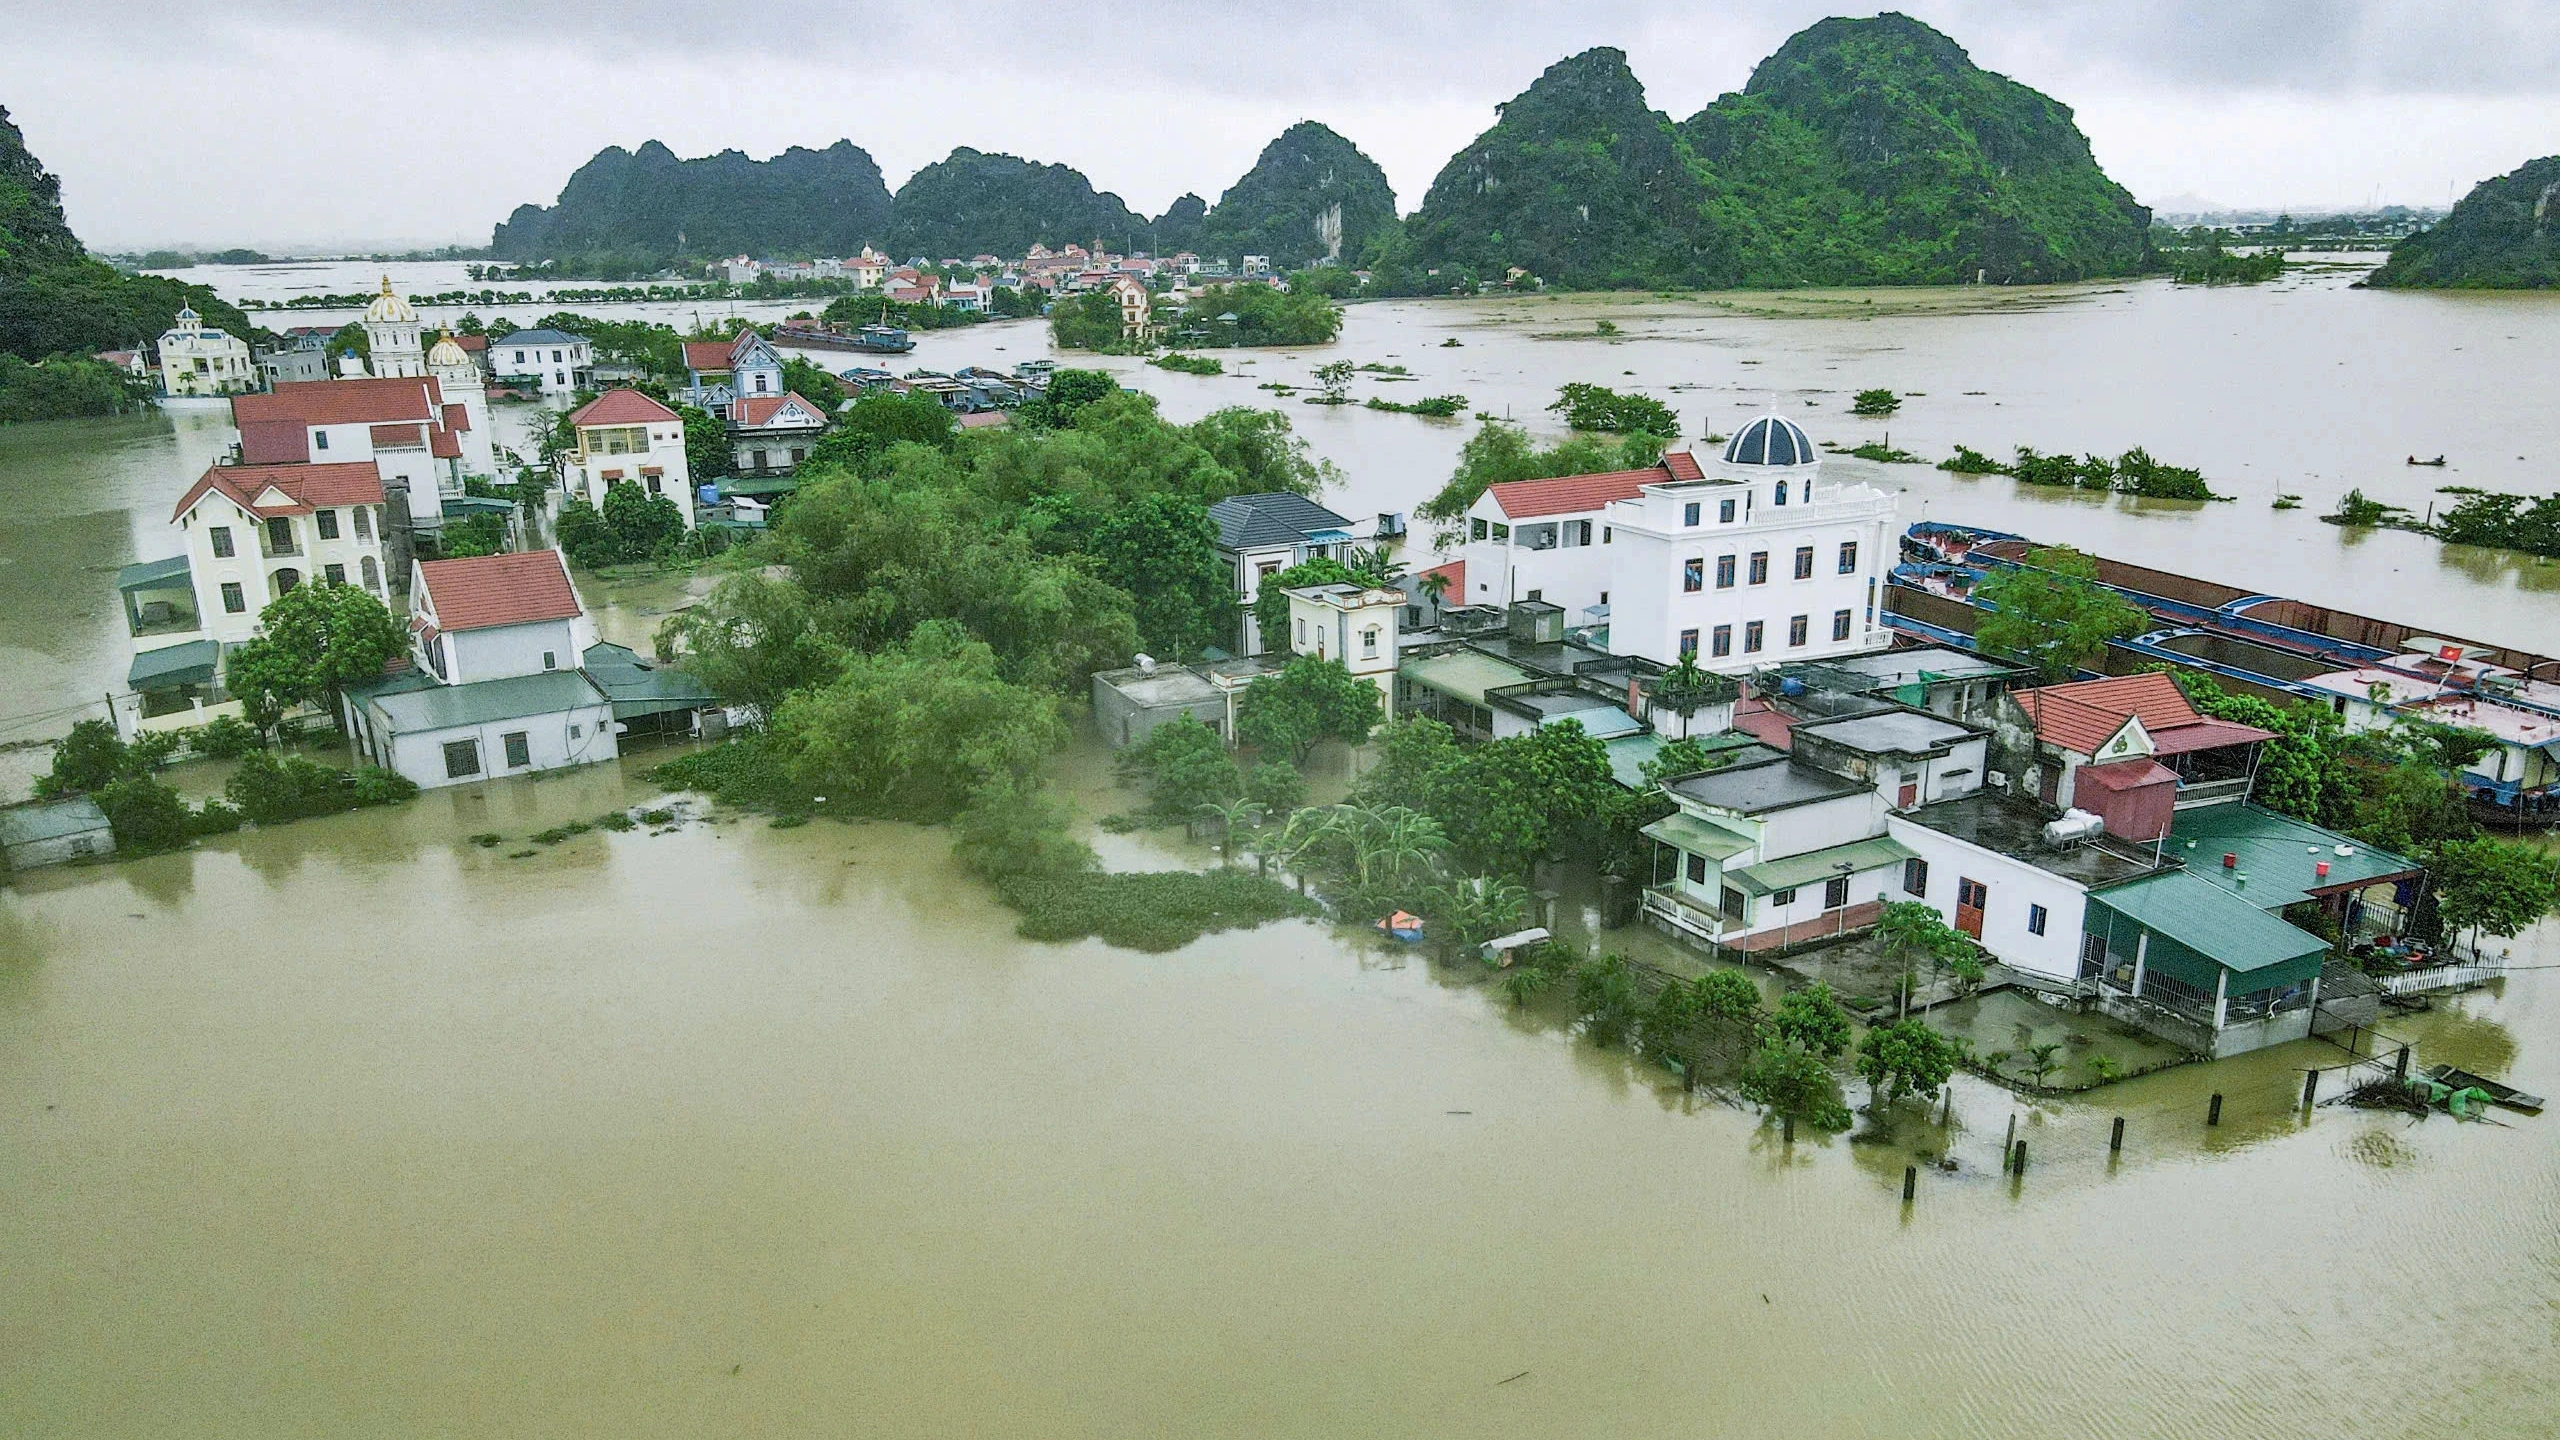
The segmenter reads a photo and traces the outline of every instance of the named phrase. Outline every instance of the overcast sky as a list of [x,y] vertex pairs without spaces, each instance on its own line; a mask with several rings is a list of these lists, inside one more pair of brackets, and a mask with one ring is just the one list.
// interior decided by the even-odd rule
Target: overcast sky
[[[1234,6],[1173,0],[913,5],[807,3],[750,9],[644,0],[607,4],[265,0],[258,4],[0,0],[0,100],[61,182],[73,225],[91,245],[117,249],[176,243],[274,248],[487,242],[490,226],[523,201],[550,202],[569,173],[602,146],[659,139],[686,157],[734,147],[756,156],[848,138],[873,153],[891,186],[959,144],[1072,165],[1149,215],[1188,189],[1213,201],[1281,128],[1305,117],[1329,123],[1381,162],[1409,212],[1441,165],[1550,62],[1594,44],[1623,47],[1656,108],[1683,118],[1732,88],[1789,34],[1825,14],[1872,12],[1794,0],[1532,3],[1311,0]],[[2560,148],[2560,0],[1914,0],[1902,7],[1949,33],[1981,63],[2072,105],[2104,168],[2147,203],[2198,197],[2225,205],[2445,204],[2476,181]]]

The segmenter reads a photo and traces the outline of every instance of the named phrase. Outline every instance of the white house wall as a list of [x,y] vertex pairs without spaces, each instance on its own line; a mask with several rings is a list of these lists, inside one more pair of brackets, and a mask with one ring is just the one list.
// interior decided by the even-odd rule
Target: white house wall
[[[1928,866],[1925,896],[1908,895],[1898,873],[1886,888],[1890,900],[1924,900],[1952,925],[1955,921],[1958,880],[1968,878],[1986,886],[1981,943],[1998,959],[2014,968],[2066,982],[2077,978],[2086,907],[2086,889],[2079,884],[2022,861],[1965,842],[1898,815],[1887,819],[1888,833],[1917,854]],[[2029,933],[2030,906],[2041,905],[2047,910],[2046,933],[2040,936]]]
[[1874,837],[1883,833],[1884,799],[1871,791],[1862,791],[1839,798],[1808,803],[1761,814],[1761,857],[1779,859]]
[[[447,682],[453,684],[579,668],[584,647],[580,642],[580,621],[559,620],[446,633],[444,637],[448,667]],[[543,663],[547,652],[554,663]]]
[[[438,788],[611,760],[619,755],[609,702],[543,715],[511,718],[484,724],[394,735],[388,743],[387,766],[424,788]],[[462,777],[448,777],[443,745],[458,740],[475,740],[479,746],[481,773]],[[520,730],[526,734],[530,764],[520,767],[507,766],[503,736]],[[385,728],[377,715],[373,724],[378,733]]]

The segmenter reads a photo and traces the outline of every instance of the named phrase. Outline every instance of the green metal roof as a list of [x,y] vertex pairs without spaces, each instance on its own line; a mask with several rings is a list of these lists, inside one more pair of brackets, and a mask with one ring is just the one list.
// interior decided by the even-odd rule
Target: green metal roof
[[109,822],[96,802],[83,794],[56,801],[27,803],[0,807],[0,848],[109,829]]
[[481,514],[507,515],[516,508],[515,502],[499,498],[470,496],[445,497],[441,502],[441,513],[444,518],[452,519]]
[[625,720],[716,704],[716,698],[706,686],[686,672],[658,667],[627,648],[604,641],[582,652],[581,662],[589,678],[613,701],[615,718]]
[[2191,870],[2175,870],[2091,894],[2091,901],[2181,944],[2235,972],[2256,971],[2326,952],[2328,943],[2267,913],[2253,902]]
[[1612,738],[1604,742],[1613,780],[1632,791],[1650,788],[1642,773],[1642,765],[1653,758],[1664,743],[1659,735],[1648,732]]
[[1725,881],[1753,895],[1764,895],[1839,876],[1878,869],[1908,860],[1916,853],[1891,837],[1873,837],[1815,851],[1789,856],[1726,872]]
[[212,682],[221,653],[219,641],[201,639],[136,654],[128,671],[128,686],[136,691],[167,688],[185,684],[208,684]]
[[434,685],[392,693],[375,692],[368,702],[387,717],[397,733],[416,733],[515,719],[551,715],[604,702],[605,696],[580,671],[566,670],[453,685]]
[[121,592],[191,586],[191,565],[188,557],[182,554],[159,560],[138,562],[121,568],[117,575],[117,588]]
[[1753,842],[1745,837],[1681,811],[1643,828],[1643,834],[1692,854],[1702,855],[1720,862],[1750,848]]
[[718,481],[718,491],[723,497],[736,496],[759,499],[796,492],[801,482],[794,476],[771,476],[755,478],[731,478]]
[[[2329,830],[2246,802],[2195,807],[2175,813],[2167,854],[2184,861],[2189,871],[2211,884],[2237,894],[2261,910],[2274,911],[2309,897],[2312,891],[2362,886],[2420,869],[2414,861]],[[2227,852],[2238,857],[2234,870],[2223,870],[2220,858]],[[2331,869],[2324,879],[2315,868],[2325,861]]]
[[1471,705],[1483,706],[1486,689],[1538,679],[1536,673],[1473,649],[1457,649],[1404,662],[1399,672],[1402,677]]

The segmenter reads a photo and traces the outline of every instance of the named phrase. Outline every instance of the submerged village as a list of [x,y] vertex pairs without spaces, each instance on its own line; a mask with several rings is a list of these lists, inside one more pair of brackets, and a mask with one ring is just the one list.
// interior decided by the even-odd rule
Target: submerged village
[[[1484,972],[1521,1003],[1555,989],[1599,1042],[1635,1045],[1689,1085],[1724,1086],[1784,1125],[1848,1126],[1835,1064],[1864,1073],[1876,1099],[1933,1097],[1963,1068],[2030,1095],[2083,1092],[2147,1071],[2305,1041],[2302,1098],[2535,1109],[2536,1097],[2412,1052],[2391,1017],[2503,975],[2512,938],[2553,903],[2548,861],[2482,836],[2560,819],[2560,661],[1903,514],[1893,493],[1824,475],[1825,443],[1785,412],[1690,440],[1646,397],[1572,384],[1627,466],[1451,486],[1424,517],[1332,511],[1277,415],[1222,411],[1287,487],[1168,499],[1094,550],[1141,603],[1132,644],[1060,632],[1066,705],[979,669],[976,699],[883,679],[819,737],[786,674],[827,669],[819,623],[770,562],[896,567],[843,525],[892,523],[876,485],[907,461],[999,465],[1114,423],[1167,428],[1108,375],[1052,360],[899,376],[866,361],[913,348],[895,326],[794,321],[682,342],[670,367],[559,328],[439,333],[386,281],[334,355],[317,327],[258,354],[184,310],[155,348],[167,395],[227,406],[232,439],[168,510],[169,557],[128,564],[114,581],[133,643],[127,692],[67,741],[39,800],[0,813],[13,868],[139,849],[452,787],[503,784],[664,747],[658,780],[800,823],[814,813],[953,817],[962,853],[1048,939],[1090,934],[1148,949],[1305,910]],[[1196,894],[1097,871],[1024,755],[962,761],[922,807],[876,756],[816,769],[791,749],[1025,743],[948,731],[945,703],[1027,707],[984,728],[1074,726],[1111,751],[1138,800],[1105,827],[1181,825],[1221,853]],[[1155,266],[1076,248],[1003,271],[1051,307],[1093,295],[1109,342],[1150,350],[1205,296],[1289,288],[1264,259]],[[652,654],[599,639],[580,570],[673,555],[734,576],[661,627]],[[257,757],[197,811],[148,775],[188,756]],[[1303,766],[1318,745],[1360,748],[1350,795],[1311,805]],[[1628,925],[1670,936],[1699,963],[1638,965],[1607,951]],[[534,409],[538,459],[502,446],[495,405]],[[864,254],[866,289],[925,277]],[[2377,824],[2338,790],[2399,791]],[[1589,929],[1558,916],[1567,892],[1593,898]],[[849,557],[816,563],[809,547],[830,531]],[[1743,973],[1775,978],[1771,1012]]]

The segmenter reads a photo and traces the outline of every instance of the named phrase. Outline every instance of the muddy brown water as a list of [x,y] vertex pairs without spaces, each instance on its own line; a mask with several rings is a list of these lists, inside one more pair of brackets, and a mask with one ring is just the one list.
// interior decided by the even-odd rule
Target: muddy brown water
[[[1026,943],[929,831],[823,822],[780,832],[744,816],[528,848],[525,834],[656,795],[622,766],[236,836],[189,854],[23,877],[0,894],[0,1433],[39,1435],[1364,1434],[2543,1435],[2560,1407],[2560,1153],[2546,1119],[2479,1125],[2293,1106],[2308,1047],[2159,1075],[2042,1106],[1964,1081],[1951,1134],[1905,1115],[1892,1142],[1798,1141],[1568,1034],[1558,1012],[1514,1009],[1476,975],[1306,922],[1211,938],[1167,956]],[[2404,1026],[2428,1053],[2560,1089],[2548,978],[2525,974]],[[1115,864],[1197,861],[1174,837],[1106,837]],[[1994,1156],[2013,1111],[2032,1150],[2023,1184],[2001,1179]],[[1901,1167],[1944,1148],[1959,1161],[1900,1206]],[[2107,1159],[2111,1114],[2132,1117],[2127,1153]],[[2231,1095],[2223,1127],[2203,1126],[2207,1090]]]
[[[533,830],[655,798],[638,758],[572,775],[436,792],[407,807],[238,835],[177,856],[19,877],[0,888],[0,1434],[92,1436],[898,1434],[2544,1436],[2560,1408],[2560,1118],[2478,1125],[2294,1105],[2310,1044],[2038,1104],[1962,1079],[1950,1131],[1908,1113],[1881,1142],[1781,1141],[1752,1115],[1574,1038],[1556,1008],[1513,1009],[1478,976],[1309,922],[1210,938],[1168,956],[1028,943],[930,831],[823,823],[778,832],[744,816],[528,848]],[[1347,352],[1431,372],[1383,394],[1446,392],[1531,414],[1562,377],[1724,385],[1707,420],[1749,402],[1744,373],[1783,369],[1827,439],[1847,387],[1929,390],[1893,427],[1896,444],[2151,449],[2237,484],[2326,434],[2355,484],[2415,486],[2380,462],[2465,425],[2506,454],[2558,454],[2543,373],[2473,334],[2549,354],[2554,306],[2355,294],[2316,278],[2239,296],[2106,286],[1993,314],[1934,300],[1870,320],[1635,300],[1357,307]],[[165,510],[220,430],[181,411],[150,420],[0,429],[0,712],[74,705],[124,663],[107,571],[158,546]],[[2248,561],[2270,588],[2513,641],[2551,625],[2547,568],[2387,534],[2355,542],[2256,496],[2207,510],[2052,497],[1894,468],[1930,506],[2164,565],[2187,553]],[[2392,1025],[2423,1053],[2560,1094],[2560,972],[2528,972]],[[1347,471],[1338,509],[1410,508],[1445,476],[1462,428],[1308,408],[1303,427]],[[1268,397],[1250,384],[1134,370],[1178,415]],[[1115,867],[1209,863],[1174,835],[1096,836]],[[918,356],[940,367],[1044,342],[1001,326]],[[639,636],[684,590],[671,581],[602,616],[610,634]],[[1066,768],[1089,816],[1122,806],[1083,751]],[[2013,1113],[2030,1145],[2029,1174],[2004,1181],[1995,1154]],[[1900,1176],[1923,1153],[1954,1156],[1903,1210]],[[2518,943],[2519,960],[2560,965],[2549,925]],[[1617,931],[1603,943],[1675,961],[1658,937]],[[1561,339],[1600,315],[1631,337]],[[2193,449],[2166,434],[2179,414],[2203,417]],[[2547,475],[2483,466],[2510,489]]]

